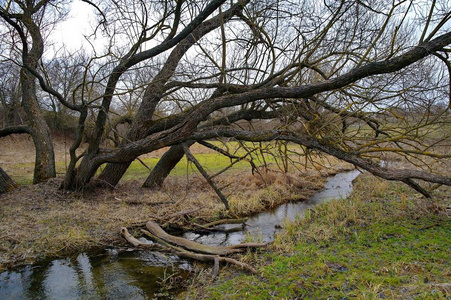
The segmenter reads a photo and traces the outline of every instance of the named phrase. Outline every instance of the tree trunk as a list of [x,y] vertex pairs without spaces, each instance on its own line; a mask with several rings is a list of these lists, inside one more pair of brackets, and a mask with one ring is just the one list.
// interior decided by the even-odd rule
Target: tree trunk
[[[208,20],[193,30],[192,34],[183,39],[171,52],[163,67],[146,88],[141,104],[127,135],[126,141],[135,141],[143,138],[148,135],[148,126],[142,125],[151,120],[156,107],[163,97],[165,90],[165,85],[173,75],[180,61],[189,49],[204,36],[210,32],[220,27],[224,22],[228,22],[235,14],[242,10],[248,1],[236,4],[227,11]],[[153,188],[161,186],[164,180],[172,169],[183,156],[179,151],[183,153],[183,149],[175,149],[165,158],[169,161],[163,161],[161,165],[156,170],[152,171],[143,186]],[[115,186],[128,168],[123,164],[112,164],[110,162],[99,177],[109,185]]]
[[36,96],[36,84],[34,76],[24,68],[22,68],[20,77],[22,88],[22,101],[24,109],[27,115],[30,131],[35,147],[36,155],[33,182],[34,184],[56,177],[55,161],[54,154],[53,143],[50,130],[41,113]]
[[20,79],[22,98],[22,105],[27,115],[30,132],[34,142],[36,154],[33,182],[35,184],[56,176],[54,152],[52,139],[50,130],[44,118],[41,113],[36,93],[36,78],[30,71],[36,71],[38,64],[44,52],[44,42],[41,34],[39,25],[34,21],[33,14],[37,12],[33,2],[26,1],[27,6],[23,7],[24,11],[21,20],[25,26],[31,38],[30,42],[25,39],[21,40],[24,45],[22,54],[23,64],[20,73]]
[[0,166],[0,194],[8,192],[18,187],[18,186],[8,175]]
[[109,163],[107,164],[98,178],[107,188],[108,186],[112,187],[116,186],[128,168],[130,166],[131,162],[127,162],[125,163]]
[[157,189],[161,187],[164,181],[172,170],[183,157],[185,153],[181,145],[174,145],[162,156],[147,178],[142,187],[153,189]]

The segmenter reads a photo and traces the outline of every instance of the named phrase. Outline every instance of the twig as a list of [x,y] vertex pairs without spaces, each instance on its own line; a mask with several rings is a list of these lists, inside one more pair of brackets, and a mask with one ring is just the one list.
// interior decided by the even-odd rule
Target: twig
[[422,230],[428,229],[436,226],[439,226],[439,223],[436,223],[432,224],[425,226],[419,229]]

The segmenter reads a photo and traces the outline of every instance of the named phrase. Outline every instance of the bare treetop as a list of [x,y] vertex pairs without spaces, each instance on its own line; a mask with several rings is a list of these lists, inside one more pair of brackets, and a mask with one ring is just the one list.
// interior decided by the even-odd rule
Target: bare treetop
[[[16,60],[37,79],[50,106],[78,117],[75,140],[71,148],[71,162],[62,187],[79,190],[91,181],[100,166],[106,164],[99,178],[108,185],[115,186],[133,160],[140,155],[170,146],[167,157],[180,158],[189,151],[186,145],[213,139],[261,142],[294,143],[302,146],[296,155],[307,155],[312,149],[332,155],[389,180],[401,180],[426,196],[430,193],[413,180],[450,184],[449,177],[417,169],[431,159],[448,160],[451,154],[443,149],[449,148],[450,66],[449,59],[451,4],[446,1],[350,1],[222,1],[153,1],[121,0],[117,1],[86,1],[98,15],[98,25],[87,40],[93,42],[101,36],[109,40],[107,49],[95,49],[94,55],[84,54],[82,59],[73,59],[72,53],[32,67],[25,61]],[[0,9],[3,25],[11,33],[2,35],[11,52],[18,35],[22,44],[20,51],[27,54],[29,43],[28,33],[34,31],[43,32],[48,29],[39,22],[26,30],[20,30],[25,23],[19,15],[28,14],[37,20],[56,20],[49,11],[65,11],[68,3],[63,1],[37,1],[31,10],[22,1],[10,1]],[[376,164],[388,152],[413,163],[412,171],[389,170]],[[89,145],[83,155],[75,155],[84,138]],[[71,70],[72,76],[66,76],[63,70]]]

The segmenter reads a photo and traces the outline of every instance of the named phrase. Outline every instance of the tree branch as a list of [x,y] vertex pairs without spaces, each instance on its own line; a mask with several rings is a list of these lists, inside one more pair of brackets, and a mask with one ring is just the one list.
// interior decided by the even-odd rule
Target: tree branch
[[214,190],[218,196],[225,206],[227,210],[231,208],[230,207],[227,199],[217,187],[206,171],[204,170],[202,166],[192,154],[186,144],[182,144],[187,159],[194,163],[196,167],[209,184]]
[[425,172],[421,170],[403,169],[393,169],[381,166],[368,159],[359,157],[352,153],[347,152],[329,145],[326,145],[317,140],[310,137],[305,137],[294,134],[287,134],[286,132],[273,130],[256,132],[240,130],[224,129],[220,128],[197,133],[191,136],[190,139],[195,140],[203,140],[219,136],[224,137],[232,137],[239,140],[256,142],[267,141],[282,140],[291,142],[332,155],[337,158],[350,163],[363,169],[377,176],[388,180],[401,181],[406,183],[413,187],[427,197],[430,196],[416,186],[412,179],[417,179],[429,182],[451,186],[451,177]]
[[1,129],[0,130],[0,138],[3,137],[5,137],[12,134],[31,134],[31,130],[26,126],[15,126],[13,127],[8,127]]

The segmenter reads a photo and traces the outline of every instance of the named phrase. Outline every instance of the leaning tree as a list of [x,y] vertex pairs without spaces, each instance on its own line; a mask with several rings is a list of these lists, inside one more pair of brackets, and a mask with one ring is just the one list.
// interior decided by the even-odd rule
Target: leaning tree
[[[402,181],[427,196],[428,192],[417,180],[451,185],[451,178],[420,167],[427,166],[430,159],[449,160],[450,123],[449,86],[451,65],[448,58],[451,35],[450,29],[451,7],[447,1],[399,1],[377,0],[368,2],[352,0],[330,1],[223,1],[162,1],[121,0],[117,1],[88,1],[99,16],[93,39],[101,35],[110,41],[104,50],[98,49],[85,68],[89,74],[77,88],[83,91],[94,83],[103,90],[91,99],[82,92],[63,95],[57,86],[38,72],[33,72],[43,89],[79,115],[76,137],[71,149],[71,161],[62,186],[67,189],[83,189],[97,173],[100,167],[105,166],[98,177],[106,186],[115,186],[133,161],[143,154],[169,147],[143,186],[158,187],[176,163],[185,155],[202,171],[202,167],[188,150],[191,144],[200,143],[236,160],[243,159],[208,142],[215,139],[300,145],[301,154],[316,152],[329,154],[386,179]],[[401,156],[412,163],[412,169],[397,169],[379,163],[385,152]],[[133,109],[123,109],[123,98],[134,99]],[[77,156],[83,137],[87,137],[87,148]],[[125,133],[115,129],[118,123],[129,123]],[[115,141],[112,147],[106,142],[109,138]],[[86,135],[89,119],[92,130]]]

